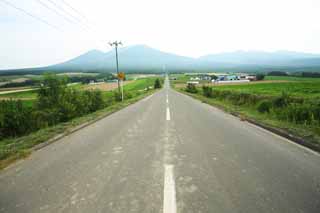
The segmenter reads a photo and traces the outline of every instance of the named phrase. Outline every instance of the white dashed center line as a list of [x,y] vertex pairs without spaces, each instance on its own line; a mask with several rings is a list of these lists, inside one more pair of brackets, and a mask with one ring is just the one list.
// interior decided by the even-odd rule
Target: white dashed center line
[[170,111],[169,107],[167,107],[166,114],[166,120],[169,121],[170,121],[171,117],[170,119]]
[[163,213],[175,213],[177,212],[176,201],[176,197],[175,184],[173,172],[174,166],[172,165],[165,164],[164,167],[165,171],[164,178],[164,189]]

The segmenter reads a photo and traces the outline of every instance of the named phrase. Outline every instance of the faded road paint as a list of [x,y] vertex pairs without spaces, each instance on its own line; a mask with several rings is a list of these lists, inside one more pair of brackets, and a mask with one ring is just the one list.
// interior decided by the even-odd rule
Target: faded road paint
[[174,166],[172,165],[165,164],[164,167],[165,171],[164,176],[164,191],[163,196],[164,194],[163,203],[163,213],[175,213],[177,212],[176,201],[176,195],[175,182],[173,172]]

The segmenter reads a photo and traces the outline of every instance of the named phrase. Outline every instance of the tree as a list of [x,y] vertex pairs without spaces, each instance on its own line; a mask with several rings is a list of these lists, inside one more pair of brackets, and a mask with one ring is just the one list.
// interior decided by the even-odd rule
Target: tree
[[263,74],[257,74],[256,77],[257,80],[259,81],[264,79],[265,77],[265,75]]
[[190,93],[197,93],[198,91],[195,85],[193,84],[187,84],[186,91]]
[[154,89],[162,88],[161,87],[161,83],[159,79],[157,78],[155,81],[154,85]]

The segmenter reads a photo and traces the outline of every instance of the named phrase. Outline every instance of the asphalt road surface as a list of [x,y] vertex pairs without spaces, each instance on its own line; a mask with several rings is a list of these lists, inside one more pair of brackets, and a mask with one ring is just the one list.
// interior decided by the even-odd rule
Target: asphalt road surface
[[52,213],[67,212],[101,212],[176,213],[201,212],[216,213],[270,213],[274,212],[283,213],[320,213],[320,159],[319,155],[284,139],[182,94],[175,92],[166,85],[164,89],[138,102],[56,142],[34,153],[28,158],[15,164],[0,172],[0,212],[18,212],[25,213],[48,212]]

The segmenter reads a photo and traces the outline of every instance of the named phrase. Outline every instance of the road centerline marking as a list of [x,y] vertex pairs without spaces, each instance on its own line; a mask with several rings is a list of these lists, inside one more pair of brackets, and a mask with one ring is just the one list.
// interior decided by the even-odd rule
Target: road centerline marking
[[169,121],[170,121],[171,117],[170,116],[170,111],[169,107],[167,107],[166,114],[166,120]]
[[165,164],[164,167],[165,171],[164,176],[164,180],[163,207],[163,213],[175,213],[177,212],[176,201],[176,195],[175,182],[173,172],[174,166],[170,164]]

